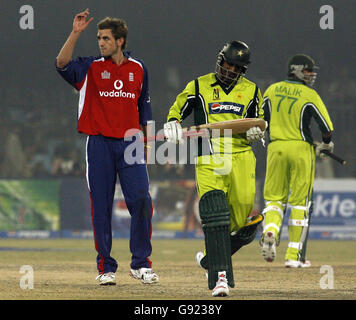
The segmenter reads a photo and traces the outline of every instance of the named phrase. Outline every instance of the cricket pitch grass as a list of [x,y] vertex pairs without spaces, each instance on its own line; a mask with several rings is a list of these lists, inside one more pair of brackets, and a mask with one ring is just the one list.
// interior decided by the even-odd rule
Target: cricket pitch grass
[[[119,266],[116,274],[117,286],[99,286],[96,280],[96,254],[92,239],[51,239],[47,240],[31,239],[0,239],[0,300],[7,300],[143,300],[204,300],[215,299],[211,295],[204,272],[195,262],[195,254],[205,246],[203,240],[152,240],[153,250],[151,258],[154,271],[160,276],[160,284],[145,285],[129,276],[130,253],[128,239],[113,239],[112,256],[117,259]],[[257,240],[242,249],[233,256],[235,287],[230,290],[230,296],[223,299],[235,300],[356,300],[356,241],[319,241],[310,239],[308,243],[308,257],[311,261],[313,267],[302,269],[288,269],[284,267],[284,258],[287,242],[283,240],[277,250],[277,259],[272,263],[265,262],[260,253],[260,247]],[[19,271],[25,265],[33,268],[33,288],[23,288],[23,277],[27,274]]]

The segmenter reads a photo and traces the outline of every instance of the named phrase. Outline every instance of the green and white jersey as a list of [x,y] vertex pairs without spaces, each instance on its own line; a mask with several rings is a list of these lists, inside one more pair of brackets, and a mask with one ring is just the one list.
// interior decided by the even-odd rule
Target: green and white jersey
[[280,140],[298,140],[306,141],[312,144],[313,140],[310,127],[311,119],[314,118],[318,125],[321,132],[326,133],[333,131],[333,125],[331,121],[327,110],[322,100],[316,91],[301,82],[286,80],[271,85],[264,94],[262,107],[264,111],[265,120],[270,124],[268,128],[271,141]]
[[[237,119],[263,117],[262,102],[262,96],[260,91],[256,84],[241,76],[235,85],[227,89],[220,85],[216,78],[214,73],[210,73],[188,83],[184,90],[178,95],[168,114],[167,121],[177,120],[181,122],[193,112],[194,116],[194,124],[198,125],[223,121]],[[198,155],[212,154],[217,153],[234,153],[252,149],[246,138],[246,134],[241,134],[233,135],[231,139],[218,138],[202,139],[198,138]]]

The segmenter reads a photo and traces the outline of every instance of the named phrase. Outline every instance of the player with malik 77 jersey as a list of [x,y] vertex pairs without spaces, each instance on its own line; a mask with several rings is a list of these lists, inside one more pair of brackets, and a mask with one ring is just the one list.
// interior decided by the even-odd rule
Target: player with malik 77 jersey
[[[276,248],[280,241],[283,220],[289,205],[290,211],[288,223],[289,242],[285,257],[285,267],[290,268],[303,268],[312,266],[310,261],[306,259],[306,250],[313,205],[313,190],[315,167],[315,155],[323,157],[323,151],[332,152],[334,147],[332,140],[333,125],[326,107],[317,92],[312,88],[317,76],[316,69],[318,68],[312,58],[304,54],[297,54],[290,58],[287,68],[287,79],[270,85],[265,92],[262,107],[264,111],[264,119],[269,122],[268,131],[269,141],[267,155],[267,167],[264,188],[264,197],[266,206],[263,212],[265,216],[263,233],[261,239],[262,255],[267,262],[273,262],[276,256]],[[318,144],[314,151],[314,141],[311,128],[313,118],[321,133],[322,142]]]
[[116,181],[118,175],[128,210],[131,216],[130,249],[132,255],[130,276],[145,283],[155,283],[159,281],[157,274],[153,272],[150,257],[152,250],[151,242],[152,224],[152,202],[149,192],[149,184],[143,143],[141,148],[135,148],[135,163],[128,163],[125,157],[125,150],[135,139],[125,139],[128,131],[137,133],[142,130],[147,136],[148,126],[152,119],[147,70],[142,61],[133,58],[125,49],[128,29],[125,20],[107,17],[98,23],[97,38],[101,55],[97,57],[81,57],[71,60],[77,40],[93,19],[89,17],[89,9],[74,16],[73,29],[59,53],[56,60],[56,67],[60,75],[75,88],[79,91],[78,118],[78,132],[88,135],[86,149],[87,171],[87,181],[90,194],[92,219],[97,257],[98,280],[100,285],[116,285],[115,273],[118,267],[117,261],[111,256],[112,238],[111,218]]

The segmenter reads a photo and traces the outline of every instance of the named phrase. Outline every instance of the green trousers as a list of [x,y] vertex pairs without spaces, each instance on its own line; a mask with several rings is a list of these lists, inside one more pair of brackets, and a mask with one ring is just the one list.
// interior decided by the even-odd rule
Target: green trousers
[[301,252],[307,236],[309,220],[309,212],[311,201],[314,180],[315,166],[315,155],[313,147],[309,143],[302,141],[274,141],[269,144],[267,154],[267,166],[264,190],[264,197],[266,205],[264,211],[265,217],[263,234],[270,230],[278,236],[281,230],[284,213],[286,212],[287,205],[291,207],[290,217],[288,222],[289,238],[288,248],[285,257],[286,260],[299,260]]

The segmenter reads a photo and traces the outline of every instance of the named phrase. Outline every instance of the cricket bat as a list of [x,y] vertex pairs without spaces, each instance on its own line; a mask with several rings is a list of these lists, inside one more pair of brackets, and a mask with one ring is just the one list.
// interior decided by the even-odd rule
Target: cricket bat
[[[347,164],[346,160],[343,159],[327,150],[321,150],[320,152],[326,155],[334,160],[338,162],[342,165],[346,165]],[[314,146],[315,147],[321,142],[316,141],[315,140],[313,144]]]
[[[224,130],[231,130],[231,133],[234,134],[243,133],[253,127],[259,127],[263,132],[266,128],[266,122],[261,118],[246,118],[244,119],[240,119],[230,120],[224,121],[193,126],[183,128],[183,137],[188,137],[192,138],[197,137],[208,137],[212,130],[220,130],[220,135],[224,136]],[[164,134],[160,134],[152,137],[148,137],[144,140],[147,141],[164,140]]]

